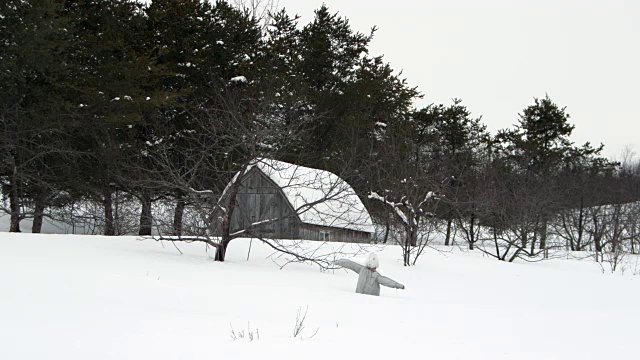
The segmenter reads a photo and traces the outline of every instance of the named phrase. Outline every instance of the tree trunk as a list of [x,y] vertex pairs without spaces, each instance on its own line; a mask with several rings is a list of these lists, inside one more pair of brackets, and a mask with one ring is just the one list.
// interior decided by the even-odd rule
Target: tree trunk
[[150,194],[145,193],[142,195],[141,204],[142,208],[140,218],[139,236],[148,236],[152,235],[152,217],[151,208],[152,202]]
[[176,205],[174,212],[173,227],[173,235],[178,236],[182,235],[182,230],[184,210],[186,205],[184,199],[180,198],[179,198]]
[[[536,225],[534,228],[533,235],[530,248],[530,255],[533,255],[535,252],[535,246],[537,241],[538,231],[536,228],[537,228],[537,222]],[[523,230],[523,232],[526,232],[526,230]],[[526,248],[525,251],[526,253]]]
[[103,195],[103,202],[105,221],[104,236],[113,236],[116,234],[115,229],[114,217],[113,212],[113,208],[112,193],[109,191],[105,191]]
[[539,249],[544,250],[546,249],[547,229],[547,218],[543,219],[541,228],[540,229],[540,244]]
[[404,266],[410,266],[410,246],[406,246],[405,248],[404,257]]
[[41,233],[43,221],[45,206],[45,201],[41,196],[37,196],[35,200],[34,218],[32,228],[32,233]]
[[635,248],[634,244],[636,236],[635,230],[635,226],[632,227],[632,232],[630,241],[631,249],[631,254],[635,254]]
[[416,228],[409,225],[405,225],[405,236],[401,244],[402,249],[403,253],[403,266],[411,266],[411,251],[414,246],[415,241],[416,243],[417,233]]
[[15,175],[14,177],[14,181],[11,182],[9,193],[10,207],[10,232],[21,232],[20,227],[20,208],[17,184],[15,181]]
[[527,246],[529,240],[528,233],[522,226],[518,229],[518,232],[521,238],[521,245],[519,248],[523,249],[526,253],[527,249],[526,250]]
[[410,254],[411,250],[410,239],[411,235],[409,235],[409,238],[405,239],[405,241],[403,245],[403,260],[404,266],[410,266]]
[[388,213],[386,217],[386,222],[385,235],[383,240],[383,244],[385,244],[387,243],[390,230],[390,217]]
[[239,172],[242,176],[237,176],[235,182],[231,185],[228,204],[222,224],[222,238],[220,244],[217,248],[214,260],[224,262],[226,255],[226,251],[229,243],[232,239],[231,235],[231,221],[235,210],[237,199],[237,195],[239,191],[243,177],[248,166],[248,164],[244,164]]
[[580,208],[578,223],[578,237],[576,243],[576,250],[581,252],[582,248],[582,240],[584,228],[584,199],[585,198],[581,197]]
[[452,219],[448,219],[447,221],[447,225],[445,241],[445,246],[449,246],[450,244],[450,240],[452,224]]
[[216,253],[214,259],[214,261],[218,261],[223,262],[225,261],[227,249],[231,239],[227,238],[226,238],[221,241],[220,246],[216,248]]
[[505,259],[501,258],[499,245],[498,242],[497,231],[495,227],[493,229],[493,237],[496,250],[496,255],[499,260],[503,260]]
[[410,238],[410,246],[413,247],[417,246],[418,229],[418,225],[417,224],[411,227]]
[[[524,249],[519,247],[513,254],[509,259],[508,262],[510,263],[514,261],[518,256],[520,252]],[[526,252],[526,248],[524,251]]]
[[470,225],[470,229],[468,241],[469,241],[469,250],[474,250],[475,238],[474,226],[475,218],[475,214],[473,213],[471,214]]
[[593,240],[596,253],[596,260],[597,258],[597,253],[602,252],[601,239],[602,236],[600,227],[598,222],[597,215],[594,214],[592,217],[593,217],[593,224],[594,228],[593,235]]
[[567,225],[567,223],[572,224],[574,223],[573,218],[573,213],[570,211],[561,215],[563,232],[564,230],[567,235],[567,242],[566,247],[571,251],[576,251],[576,239],[572,231],[571,225]]

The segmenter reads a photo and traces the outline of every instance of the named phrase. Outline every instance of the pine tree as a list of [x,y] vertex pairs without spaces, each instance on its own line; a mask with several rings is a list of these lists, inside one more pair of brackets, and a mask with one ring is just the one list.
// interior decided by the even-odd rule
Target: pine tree
[[441,193],[444,199],[441,203],[439,216],[447,220],[447,225],[445,239],[445,245],[449,245],[453,221],[457,220],[463,231],[471,248],[476,241],[475,231],[477,216],[477,207],[479,164],[482,160],[489,137],[486,126],[481,123],[479,118],[472,118],[471,114],[459,99],[454,99],[452,105],[448,106],[441,105],[428,107],[422,110],[427,113],[418,112],[418,116],[426,116],[433,128],[428,132],[431,142],[426,145],[429,153],[428,163],[424,165],[429,167],[431,172],[436,174],[437,182],[441,184]]
[[520,235],[523,248],[530,245],[530,250],[526,251],[531,256],[535,254],[535,247],[538,243],[541,249],[546,249],[547,225],[551,216],[558,213],[572,202],[567,196],[567,184],[562,179],[567,170],[577,168],[598,158],[602,147],[594,148],[588,143],[580,147],[575,146],[570,138],[575,126],[569,123],[570,116],[566,112],[566,108],[557,106],[547,95],[542,99],[534,98],[534,104],[525,108],[519,116],[515,129],[500,131],[496,137],[499,167],[506,173],[500,180],[504,188],[509,190],[509,194],[505,195],[505,203],[510,204],[509,214],[514,220],[512,226],[520,227]]
[[[224,1],[218,1],[213,5],[206,1],[184,0],[155,0],[147,7],[149,42],[153,49],[155,66],[165,69],[165,73],[160,78],[159,90],[176,94],[174,100],[159,107],[155,124],[148,130],[154,133],[153,144],[162,141],[173,149],[171,153],[175,168],[182,169],[182,176],[200,177],[189,168],[188,153],[192,147],[182,134],[189,131],[204,132],[199,128],[207,116],[207,109],[216,108],[225,88],[235,79],[248,78],[252,87],[258,84],[254,62],[261,52],[261,33],[256,19],[232,7]],[[156,187],[161,194],[175,196],[178,204],[175,210],[173,232],[180,233],[182,213],[185,205],[183,191],[176,188],[165,188],[161,182],[154,181],[158,176],[149,175],[141,177],[142,188]],[[211,169],[209,180],[215,182],[215,169]],[[153,152],[153,147],[147,147],[144,151]],[[151,175],[156,170],[151,168]]]
[[72,80],[79,94],[74,100],[79,112],[73,123],[73,146],[75,150],[84,154],[83,158],[67,170],[68,194],[81,198],[88,198],[104,206],[104,235],[115,235],[117,231],[113,207],[113,196],[116,191],[126,189],[121,179],[125,177],[124,161],[139,154],[139,137],[154,114],[157,105],[172,98],[170,93],[162,93],[157,90],[157,73],[163,71],[152,67],[153,56],[146,47],[146,20],[142,11],[142,5],[132,0],[86,0],[66,2],[65,17],[74,25],[69,29],[74,39],[69,62],[77,69]]
[[558,168],[569,155],[573,144],[569,139],[572,132],[575,127],[569,123],[570,116],[565,112],[565,108],[561,108],[552,101],[547,94],[543,99],[534,98],[534,104],[524,109],[514,130],[505,130],[500,132],[497,138],[503,143],[511,159],[520,170],[538,175],[547,174]]
[[[298,53],[284,55],[292,72],[291,79],[299,85],[293,87],[300,96],[300,104],[304,104],[310,112],[317,115],[316,119],[308,130],[307,144],[301,155],[305,164],[341,173],[361,192],[368,192],[368,175],[369,164],[375,156],[377,144],[383,136],[386,127],[402,120],[408,113],[413,99],[419,95],[416,89],[411,87],[380,57],[369,57],[368,47],[375,31],[375,26],[368,35],[353,30],[347,19],[331,13],[325,5],[315,11],[314,20],[297,33],[292,30],[286,34],[298,37],[299,41],[289,40],[291,44],[300,44]],[[344,173],[344,169],[350,169],[349,173]]]
[[73,40],[69,35],[69,23],[62,14],[64,1],[46,1],[42,0],[28,1],[10,0],[0,4],[0,60],[3,66],[0,75],[0,145],[0,181],[5,195],[9,198],[11,218],[10,231],[20,231],[19,221],[27,216],[34,216],[33,232],[40,232],[44,208],[54,192],[56,176],[63,159],[68,153],[65,149],[65,127],[69,118],[73,118],[76,110],[72,100],[77,94],[69,80],[74,70],[68,62],[69,47]]

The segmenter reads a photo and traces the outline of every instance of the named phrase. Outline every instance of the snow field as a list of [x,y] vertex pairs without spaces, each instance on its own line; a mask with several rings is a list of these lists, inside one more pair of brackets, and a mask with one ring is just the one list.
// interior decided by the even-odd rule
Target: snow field
[[[183,256],[171,244],[126,237],[0,233],[0,359],[335,359],[356,358],[379,359],[410,358],[471,359],[636,359],[636,331],[640,318],[636,305],[640,294],[636,276],[603,274],[593,261],[553,260],[540,263],[502,263],[473,252],[428,250],[415,267],[403,268],[399,247],[370,247],[380,253],[381,273],[406,285],[407,291],[383,288],[380,297],[354,294],[357,275],[348,271],[320,272],[316,266],[292,263],[282,269],[268,257],[273,251],[253,240],[248,262],[249,239],[232,241],[225,264],[213,262],[201,244],[178,244]],[[308,310],[301,337],[293,338],[296,315],[299,308]],[[244,330],[245,337],[232,341],[231,327],[237,335]],[[254,341],[248,339],[248,332],[253,332]]]

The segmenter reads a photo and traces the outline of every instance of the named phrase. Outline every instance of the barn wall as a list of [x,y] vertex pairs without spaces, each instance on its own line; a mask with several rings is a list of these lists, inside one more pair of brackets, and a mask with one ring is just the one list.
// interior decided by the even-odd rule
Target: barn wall
[[[300,229],[300,238],[304,239],[320,241],[340,242],[369,243],[371,240],[371,234],[367,232],[358,231],[347,229],[337,228],[306,224],[301,224]],[[328,240],[326,234],[328,234]]]
[[320,241],[369,243],[371,239],[371,234],[366,232],[307,224],[301,223],[285,196],[273,181],[256,168],[245,175],[237,196],[237,205],[232,216],[231,227],[232,232],[238,231],[253,223],[270,219],[282,218],[283,219],[265,226],[260,230],[259,234],[267,237],[279,239],[303,239]]
[[287,200],[277,186],[261,172],[254,169],[248,173],[246,177],[243,181],[239,190],[237,198],[238,202],[232,217],[232,231],[240,230],[253,223],[271,219],[278,219],[282,218],[282,220],[263,226],[259,233],[265,236],[277,238],[297,238],[299,230],[299,220],[292,210]]

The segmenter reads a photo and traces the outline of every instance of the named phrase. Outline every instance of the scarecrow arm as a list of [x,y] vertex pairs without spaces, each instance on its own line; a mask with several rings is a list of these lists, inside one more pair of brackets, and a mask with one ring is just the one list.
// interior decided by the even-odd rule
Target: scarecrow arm
[[404,289],[404,285],[401,284],[387,277],[381,275],[377,277],[377,280],[379,284],[384,286],[393,288]]
[[334,262],[334,264],[345,268],[353,271],[357,273],[359,273],[363,266],[350,260],[343,259],[339,259]]

